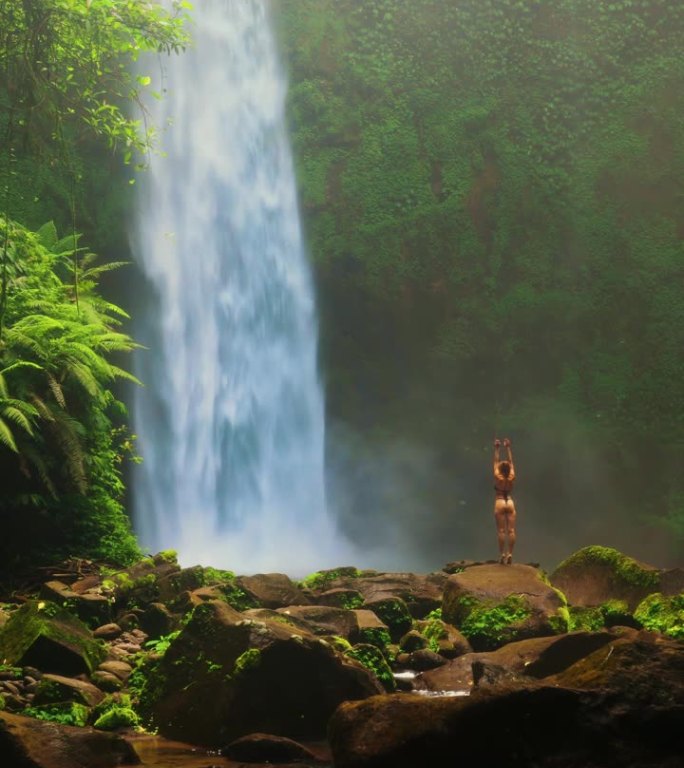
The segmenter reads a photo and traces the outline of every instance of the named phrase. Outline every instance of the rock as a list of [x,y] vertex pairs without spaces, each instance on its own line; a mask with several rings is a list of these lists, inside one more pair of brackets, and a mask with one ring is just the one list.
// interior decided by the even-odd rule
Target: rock
[[349,589],[359,592],[367,604],[391,598],[399,598],[405,603],[412,617],[417,618],[424,618],[428,613],[441,605],[443,588],[448,576],[442,571],[425,575],[409,573],[385,573],[366,576],[343,576],[326,584],[325,591],[335,588]]
[[412,627],[412,617],[405,602],[399,597],[393,596],[380,599],[370,600],[366,600],[363,606],[364,609],[369,610],[376,614],[381,621],[387,626],[391,639],[396,642]]
[[437,668],[446,664],[447,660],[439,654],[426,648],[414,651],[409,654],[405,662],[405,666],[410,669],[418,671],[423,671]]
[[[113,595],[116,609],[119,614],[132,610],[133,606],[144,605],[160,600],[160,591],[171,575],[180,572],[180,567],[173,556],[165,557],[164,552],[158,555],[144,558],[130,567],[117,572],[102,581],[101,589]],[[171,588],[170,593],[176,594]]]
[[334,588],[317,594],[315,601],[317,605],[324,605],[348,609],[358,609],[363,605],[364,599],[360,592],[355,589],[347,588]]
[[415,622],[415,629],[423,636],[433,643],[433,650],[435,645],[438,653],[448,659],[452,659],[464,654],[472,652],[472,648],[466,637],[457,629],[452,625],[439,619],[432,619],[428,620],[420,620]]
[[158,583],[158,597],[160,601],[165,603],[171,602],[181,593],[187,591],[191,592],[205,586],[204,568],[199,565],[177,570],[168,573],[159,578]]
[[119,691],[123,687],[123,683],[121,679],[112,673],[101,670],[96,670],[91,676],[92,683],[102,691],[110,693]]
[[97,626],[111,619],[111,604],[107,597],[101,594],[77,593],[64,583],[55,580],[47,582],[42,586],[39,595],[41,599],[51,601],[66,608],[71,612],[76,614],[79,618],[90,626]]
[[126,682],[133,670],[132,666],[126,662],[110,660],[111,661],[106,661],[100,664],[98,671],[103,671],[114,675],[123,682]]
[[684,593],[684,568],[674,568],[662,571],[660,575],[660,592],[666,596],[675,596]]
[[312,634],[317,635],[337,635],[349,639],[358,629],[357,619],[354,612],[349,610],[325,606],[305,605],[295,605],[277,609],[277,613],[305,622]]
[[442,613],[444,621],[458,627],[476,651],[492,650],[508,643],[526,638],[544,636],[568,631],[568,611],[563,596],[543,581],[538,571],[531,566],[521,565],[504,566],[493,564],[472,567],[448,577],[444,590]]
[[174,618],[169,609],[163,603],[157,602],[153,602],[146,606],[142,614],[139,618],[139,623],[141,628],[147,635],[150,639],[156,639],[168,634],[173,630],[175,625]]
[[396,689],[396,683],[392,671],[386,658],[382,651],[374,645],[366,643],[359,643],[344,652],[345,656],[353,659],[360,663],[374,675],[386,691],[391,692]]
[[67,701],[73,701],[89,707],[94,707],[104,699],[104,695],[100,689],[89,682],[78,679],[47,673],[42,678],[37,688],[34,702],[35,706]]
[[292,739],[261,733],[253,733],[235,740],[220,751],[222,755],[236,761],[243,761],[249,763],[315,763],[320,761],[314,752]]
[[644,631],[616,637],[613,641],[562,671],[546,680],[556,685],[591,690],[601,690],[619,694],[625,701],[645,709],[667,707],[675,702],[684,711],[684,653],[681,643],[653,633]]
[[116,623],[109,623],[96,628],[93,632],[93,636],[97,639],[108,641],[116,639],[123,633],[123,629]]
[[304,593],[287,575],[277,573],[259,574],[251,576],[239,576],[236,581],[238,586],[259,605],[268,608],[275,609],[298,605],[310,605],[310,600]]
[[287,612],[264,608],[255,608],[242,611],[242,616],[248,619],[259,621],[274,621],[283,623],[306,634],[313,634],[311,623]]
[[565,594],[570,604],[574,606],[598,606],[612,600],[626,601],[629,610],[633,611],[644,598],[660,589],[660,571],[652,566],[641,563],[611,548],[598,546],[589,546],[578,551],[562,562],[550,577],[551,583]]
[[[680,735],[675,726],[676,718],[681,716],[681,705],[673,705],[656,713],[652,712],[644,723],[638,723],[640,708],[627,705],[620,699],[606,697],[601,692],[572,690],[537,683],[524,690],[485,689],[476,696],[456,698],[426,698],[408,694],[373,697],[361,702],[348,702],[341,705],[330,720],[329,735],[335,768],[413,768],[426,765],[441,765],[457,756],[458,765],[504,766],[508,768],[586,768],[677,768],[681,767]],[[492,738],[492,734],[501,734],[502,738]]]
[[356,609],[352,611],[356,624],[355,628],[351,632],[349,636],[350,641],[354,643],[370,643],[379,647],[385,646],[391,639],[388,627],[373,611],[366,609]]
[[65,726],[0,711],[0,753],[3,757],[3,767],[12,768],[103,768],[124,765],[139,765],[140,761],[133,747],[121,738],[114,735],[95,731],[90,728],[81,728]]
[[163,735],[192,743],[219,746],[252,732],[265,732],[297,739],[319,739],[324,736],[329,716],[342,701],[361,698],[381,691],[382,687],[367,670],[337,653],[327,644],[314,637],[297,632],[283,623],[249,620],[224,603],[211,601],[196,608],[191,619],[165,653],[150,681],[154,695],[150,708],[153,723]]
[[93,639],[92,634],[84,624],[64,609],[48,601],[29,601],[13,614],[12,618],[0,631],[0,659],[11,665],[31,665],[45,671],[68,676],[92,672],[104,658],[106,652],[103,646]]
[[436,669],[424,672],[415,681],[416,688],[434,691],[467,691],[476,683],[477,673],[473,674],[473,665],[479,665],[478,670],[497,669],[505,670],[507,679],[541,678],[558,673],[616,639],[616,635],[608,632],[592,633],[578,632],[565,635],[528,639],[510,643],[495,651],[465,654]]
[[400,639],[399,645],[402,651],[404,651],[408,654],[414,651],[428,647],[428,639],[417,630],[411,630]]

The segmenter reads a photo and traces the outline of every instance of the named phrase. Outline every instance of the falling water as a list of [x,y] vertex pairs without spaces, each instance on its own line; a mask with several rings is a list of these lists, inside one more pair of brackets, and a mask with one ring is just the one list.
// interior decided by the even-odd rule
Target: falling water
[[192,49],[165,64],[164,97],[152,118],[158,126],[173,122],[162,138],[166,157],[155,157],[141,187],[136,238],[137,259],[146,278],[149,309],[138,334],[148,349],[138,355],[138,375],[145,383],[134,401],[134,419],[142,461],[133,480],[136,527],[142,543],[151,550],[177,549],[182,562],[211,564],[245,572],[269,569],[302,572],[323,566],[333,554],[334,531],[326,512],[324,482],[324,407],[317,367],[317,325],[312,283],[302,243],[291,154],[283,116],[286,87],[269,25],[267,1],[261,0],[203,0],[195,5]]

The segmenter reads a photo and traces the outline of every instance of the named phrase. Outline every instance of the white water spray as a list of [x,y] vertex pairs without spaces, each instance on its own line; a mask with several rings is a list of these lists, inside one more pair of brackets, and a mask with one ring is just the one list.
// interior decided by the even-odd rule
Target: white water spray
[[136,243],[137,258],[149,283],[150,303],[138,335],[149,349],[137,355],[137,373],[145,384],[134,400],[134,419],[142,461],[134,477],[135,524],[142,544],[153,551],[175,548],[184,564],[200,563],[229,568],[244,573],[275,569],[299,575],[321,567],[339,565],[340,548],[326,511],[324,481],[324,405],[317,369],[317,325],[312,283],[302,243],[291,154],[283,114],[286,85],[278,62],[265,0],[202,0],[195,7],[192,49],[168,61],[164,86],[168,91],[152,116],[157,125],[173,123],[162,139],[167,157],[155,157],[141,185]]

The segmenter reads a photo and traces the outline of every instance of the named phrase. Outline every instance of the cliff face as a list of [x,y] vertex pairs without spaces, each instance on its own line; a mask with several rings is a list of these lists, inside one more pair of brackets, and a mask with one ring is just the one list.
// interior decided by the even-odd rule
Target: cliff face
[[[587,528],[596,536],[619,529],[623,547],[638,535],[642,557],[653,556],[663,543],[653,528],[643,529],[644,512],[678,528],[684,489],[669,456],[684,405],[681,385],[684,305],[679,289],[682,273],[684,130],[678,116],[684,106],[684,64],[678,43],[684,30],[684,11],[654,1],[612,4],[573,0],[551,5],[537,2],[405,0],[283,0],[276,4],[277,26],[290,76],[289,109],[307,239],[317,272],[322,323],[322,366],[327,384],[331,480],[356,491],[341,501],[349,531],[360,530],[368,510],[392,509],[376,517],[381,539],[390,527],[406,529],[434,549],[457,524],[469,546],[480,546],[467,512],[480,515],[489,484],[485,449],[494,431],[514,434],[525,479],[520,488],[530,528],[550,558],[583,542]],[[433,526],[426,534],[414,511],[431,509]],[[557,534],[556,519],[570,515],[574,523]]]

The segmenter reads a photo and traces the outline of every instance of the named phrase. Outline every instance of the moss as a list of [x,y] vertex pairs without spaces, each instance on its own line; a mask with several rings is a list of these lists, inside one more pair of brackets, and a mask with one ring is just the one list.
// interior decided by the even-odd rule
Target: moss
[[386,649],[391,642],[391,638],[389,632],[382,628],[368,628],[360,631],[360,639],[363,644],[370,644],[382,650]]
[[340,568],[315,572],[307,576],[299,582],[299,586],[311,589],[320,589],[325,587],[335,580],[342,578],[357,578],[362,574],[359,570],[353,567],[344,567]]
[[90,710],[85,705],[75,702],[62,702],[41,706],[25,708],[22,712],[23,715],[33,717],[40,720],[54,722],[64,725],[69,725],[82,727],[86,725],[88,720]]
[[651,594],[637,606],[633,617],[650,631],[656,631],[675,639],[684,640],[684,593],[674,596],[665,596],[660,593]]
[[345,652],[345,655],[356,660],[373,673],[388,692],[393,692],[396,688],[396,683],[388,663],[383,654],[375,645],[367,644],[357,644],[349,650]]
[[553,630],[557,634],[562,634],[568,632],[571,624],[570,612],[568,606],[561,606],[555,615],[549,617],[549,622]]
[[573,554],[559,565],[557,570],[569,568],[581,568],[599,564],[607,566],[614,572],[616,579],[628,585],[654,591],[659,588],[660,575],[658,571],[644,567],[632,558],[612,548],[595,545],[584,548]]
[[[427,620],[424,624],[420,632],[426,639],[428,643],[426,647],[435,652],[439,652],[439,641],[448,638],[448,633],[444,623],[441,619],[435,617]],[[438,612],[441,614],[441,610]],[[430,613],[436,613],[436,611]]]
[[600,607],[570,607],[569,612],[569,631],[581,631],[594,632],[599,631],[605,627],[604,617],[601,611]]
[[349,651],[352,647],[351,643],[345,638],[338,636],[326,636],[324,639],[336,650],[343,652]]
[[131,708],[118,705],[114,705],[97,718],[94,724],[95,728],[109,731],[127,727],[134,727],[140,725],[140,719],[136,712]]
[[339,607],[349,610],[353,610],[361,608],[364,602],[363,596],[358,593],[351,593],[347,594],[341,595],[339,602]]
[[106,650],[102,644],[93,639],[86,625],[63,608],[49,601],[29,601],[20,608],[0,631],[0,656],[6,663],[13,664],[20,663],[41,636],[47,637],[72,650],[75,664],[77,656],[82,659],[88,672],[92,672],[106,656]]
[[604,626],[609,627],[620,625],[631,625],[633,622],[633,615],[628,606],[627,602],[623,600],[610,600],[600,606],[599,609],[603,618]]
[[460,628],[462,632],[478,650],[493,650],[511,639],[514,634],[512,630],[514,625],[525,620],[531,615],[531,611],[525,599],[517,595],[509,595],[502,603],[494,604],[480,603],[471,597],[468,602],[470,610]]
[[233,676],[238,677],[243,674],[248,670],[257,667],[261,662],[261,651],[255,648],[251,648],[244,652],[236,659],[233,670]]
[[386,624],[389,629],[391,636],[395,638],[405,633],[412,626],[412,618],[408,609],[404,601],[398,598],[390,598],[374,603],[369,608]]
[[227,570],[218,569],[213,567],[204,567],[202,570],[202,586],[211,586],[235,582],[236,576],[234,572]]
[[168,549],[158,553],[154,556],[153,561],[156,564],[177,564],[177,560],[178,552],[172,549]]
[[260,607],[260,603],[250,596],[233,581],[221,585],[220,588],[225,600],[231,607],[240,612],[253,608]]

